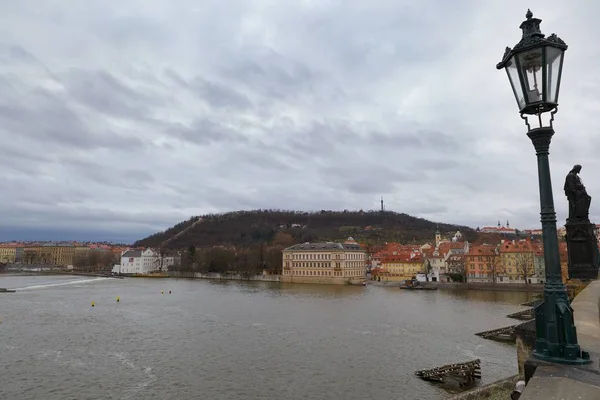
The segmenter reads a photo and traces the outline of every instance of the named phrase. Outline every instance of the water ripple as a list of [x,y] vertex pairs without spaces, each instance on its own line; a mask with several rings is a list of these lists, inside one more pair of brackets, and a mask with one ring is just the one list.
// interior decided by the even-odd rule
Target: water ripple
[[81,285],[71,283],[73,278],[60,277],[55,279],[45,278],[19,282],[19,287],[45,286],[46,290],[29,290],[2,298],[0,333],[2,338],[0,371],[5,399],[231,399],[350,400],[406,398],[431,399],[446,398],[445,391],[414,377],[414,370],[474,358],[482,358],[483,383],[516,373],[516,351],[514,346],[484,340],[472,334],[511,322],[505,315],[518,309],[518,304],[528,300],[526,295],[514,292],[509,295],[438,292],[430,293],[408,293],[376,287],[329,287],[325,286],[153,279],[91,280]]

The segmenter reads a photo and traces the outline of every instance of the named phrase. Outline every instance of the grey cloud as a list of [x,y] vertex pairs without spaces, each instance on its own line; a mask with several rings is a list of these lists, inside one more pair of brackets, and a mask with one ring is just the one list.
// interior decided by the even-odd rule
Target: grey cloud
[[[248,47],[240,49],[240,61],[221,66],[221,74],[235,84],[246,87],[272,101],[276,99],[280,101],[297,97],[299,95],[315,95],[319,92],[323,93],[327,91],[332,81],[331,77],[323,73],[317,72],[306,64],[285,56],[268,47]],[[339,91],[332,91],[338,95],[338,101],[341,97]]]
[[262,145],[263,146],[257,144],[253,149],[244,148],[234,152],[229,157],[229,159],[225,159],[223,167],[226,168],[227,164],[231,165],[231,159],[235,160],[235,162],[245,166],[245,168],[252,167],[255,169],[282,172],[287,172],[299,169],[293,159],[284,160],[280,159],[275,149]]
[[[502,50],[520,36],[518,26],[527,10],[516,0],[496,4],[466,0],[454,2],[382,1],[372,4],[362,1],[271,4],[260,1],[204,1],[200,7],[192,0],[175,0],[161,3],[124,0],[117,7],[107,1],[86,1],[86,13],[60,2],[49,4],[23,0],[1,3],[0,86],[0,134],[6,155],[0,162],[6,173],[0,209],[10,220],[10,226],[91,226],[122,233],[163,229],[193,214],[249,208],[284,208],[309,210],[377,208],[378,195],[384,195],[389,209],[447,222],[482,225],[510,213],[511,223],[523,228],[540,225],[535,156],[514,106],[505,76],[493,68]],[[591,197],[600,196],[591,172],[600,168],[595,153],[598,121],[588,89],[597,87],[594,55],[571,46],[561,92],[561,106],[551,156],[559,214],[565,212],[560,185],[568,166],[582,162]],[[600,30],[593,22],[593,13],[581,13],[581,6],[549,0],[544,32],[564,31],[569,43],[584,42]],[[501,42],[491,33],[508,38]]]
[[407,148],[418,148],[422,149],[433,148],[450,151],[457,150],[460,146],[459,141],[451,135],[438,131],[424,129],[420,129],[413,133],[401,132],[395,132],[388,134],[377,132],[371,133],[368,137],[367,142],[372,145],[386,147],[392,147],[400,149]]
[[47,67],[47,66],[31,53],[20,45],[16,44],[9,44],[0,42],[0,67],[7,69],[11,69],[16,70],[21,69],[37,71],[42,74],[46,75],[51,79],[57,80],[52,72]]
[[326,167],[319,170],[319,175],[324,183],[340,190],[347,190],[352,193],[359,194],[386,193],[392,192],[396,185],[405,185],[421,181],[425,176],[423,172],[418,168],[414,168],[398,171],[372,161],[363,160],[359,163],[350,158],[333,166]]
[[[55,93],[37,85],[32,81],[25,81],[13,72],[0,75],[0,87],[7,88],[8,96],[0,100],[0,134],[10,138],[14,135],[47,144],[57,143],[62,146],[84,148],[88,149],[92,147],[119,148],[135,148],[143,144],[137,138],[124,136],[93,126],[93,122],[81,117],[69,104],[69,100],[59,92]],[[52,74],[38,68],[37,73],[41,79],[45,79],[57,86],[62,85]],[[32,61],[29,56],[25,60]]]
[[150,106],[162,104],[159,99],[144,95],[128,87],[111,74],[103,70],[96,71],[72,70],[62,75],[62,79],[70,96],[81,103],[99,112],[125,118],[142,118],[148,116],[150,112]]
[[164,69],[163,74],[167,77],[171,79],[182,87],[188,87],[188,83],[177,71],[172,68],[168,68]]
[[245,142],[249,139],[242,134],[232,129],[221,124],[208,119],[197,119],[188,125],[181,123],[163,123],[161,129],[167,136],[181,139],[199,145],[207,145],[211,143],[222,142]]
[[112,166],[104,165],[91,161],[72,158],[66,158],[62,160],[62,164],[68,169],[70,173],[79,175],[83,177],[87,180],[92,181],[104,186],[119,188],[134,189],[151,189],[157,180],[146,171],[137,169],[116,169]]
[[179,87],[184,88],[190,91],[200,99],[204,101],[212,107],[217,109],[232,110],[236,111],[252,109],[254,106],[253,102],[244,94],[237,90],[241,85],[229,85],[212,81],[199,76],[195,77],[189,82],[180,75],[177,71],[172,68],[167,68],[162,72],[165,76],[176,83]]
[[0,43],[0,62],[5,63],[9,63],[14,62],[26,64],[37,64],[40,62],[31,53],[27,52],[24,48],[19,45],[12,45],[4,44]]
[[31,176],[39,173],[50,163],[54,161],[52,157],[32,151],[26,151],[26,149],[14,146],[7,143],[3,147],[2,157],[0,157],[0,166],[5,170],[11,170],[15,172]]
[[204,100],[213,107],[220,109],[247,110],[253,107],[253,103],[243,94],[233,88],[214,82],[209,81],[199,77],[197,77],[191,82],[190,87],[200,98]]

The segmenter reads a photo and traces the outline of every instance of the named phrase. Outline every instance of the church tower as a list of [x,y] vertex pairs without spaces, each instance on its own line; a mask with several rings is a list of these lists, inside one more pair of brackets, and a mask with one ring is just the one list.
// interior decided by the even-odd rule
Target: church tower
[[439,226],[438,224],[435,234],[435,247],[437,248],[441,242],[442,241],[441,234],[439,230]]

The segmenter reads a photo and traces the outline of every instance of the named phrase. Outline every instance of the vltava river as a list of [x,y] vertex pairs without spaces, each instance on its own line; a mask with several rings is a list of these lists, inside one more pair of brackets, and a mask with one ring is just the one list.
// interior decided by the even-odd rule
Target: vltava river
[[446,392],[413,376],[415,370],[478,358],[482,360],[483,384],[517,373],[515,347],[478,338],[473,333],[517,323],[504,315],[523,309],[519,304],[530,299],[526,293],[459,291],[402,291],[397,288],[303,285],[163,279],[97,279],[57,276],[0,276],[0,287],[21,288],[16,294],[0,294],[0,399],[186,399],[337,400],[438,399],[448,397]]

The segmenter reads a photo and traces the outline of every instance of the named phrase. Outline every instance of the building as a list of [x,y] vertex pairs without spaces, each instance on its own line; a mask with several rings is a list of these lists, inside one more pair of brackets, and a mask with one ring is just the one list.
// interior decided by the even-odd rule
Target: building
[[412,279],[417,277],[418,274],[423,274],[425,266],[423,261],[422,254],[418,251],[402,252],[398,254],[389,256],[383,259],[381,264],[381,268],[378,274],[381,278],[382,281],[403,281]]
[[[449,264],[452,263],[455,270],[460,262],[465,258],[458,255],[463,255],[469,249],[469,242],[463,242],[462,234],[458,230],[450,240],[443,238],[438,228],[435,233],[435,248],[429,244],[421,246],[423,257],[424,266],[423,271],[427,271],[427,280],[434,281],[449,281],[448,273],[455,273],[450,268]],[[458,273],[464,273],[464,268]],[[450,256],[453,259],[450,261]]]
[[467,274],[467,282],[491,282],[498,281],[501,274],[500,256],[496,245],[483,244],[478,246],[473,245],[469,247],[469,251],[465,255],[465,266]]
[[16,261],[17,257],[17,250],[16,246],[10,245],[0,245],[0,263],[13,263]]
[[447,268],[447,274],[454,274],[463,276],[463,278],[466,273],[465,262],[465,252],[458,252],[454,250],[450,250],[447,254],[445,259]]
[[510,227],[509,221],[506,222],[506,226],[502,226],[499,220],[497,226],[498,227],[483,227],[480,231],[483,233],[492,233],[504,235],[516,235],[517,231],[517,230]]
[[281,280],[282,282],[295,283],[340,284],[354,283],[358,284],[364,281],[366,277],[366,252],[355,241],[350,239],[344,243],[327,242],[323,243],[308,243],[294,245],[283,250],[282,255],[283,270]]
[[41,264],[59,266],[66,266],[73,265],[73,261],[75,256],[75,247],[71,244],[65,244],[46,243],[39,245],[34,245],[28,246],[23,249],[23,259],[26,264]]
[[[161,267],[161,258],[159,253],[149,248],[145,249],[131,249],[124,251],[121,255],[121,263],[114,266],[112,272],[120,274],[148,274],[148,273],[160,271]],[[169,267],[173,266],[175,262],[175,257],[163,257],[162,262],[162,270],[167,271]]]
[[[401,254],[409,253],[414,252],[420,252],[422,248],[418,245],[403,245],[399,243],[393,242],[387,243],[370,257],[371,267],[374,268],[380,268],[384,259]],[[430,245],[424,245],[430,247]]]
[[499,251],[501,262],[501,271],[498,282],[505,283],[537,283],[537,277],[535,273],[535,250],[532,241],[525,239],[519,240],[502,240],[499,247]]

